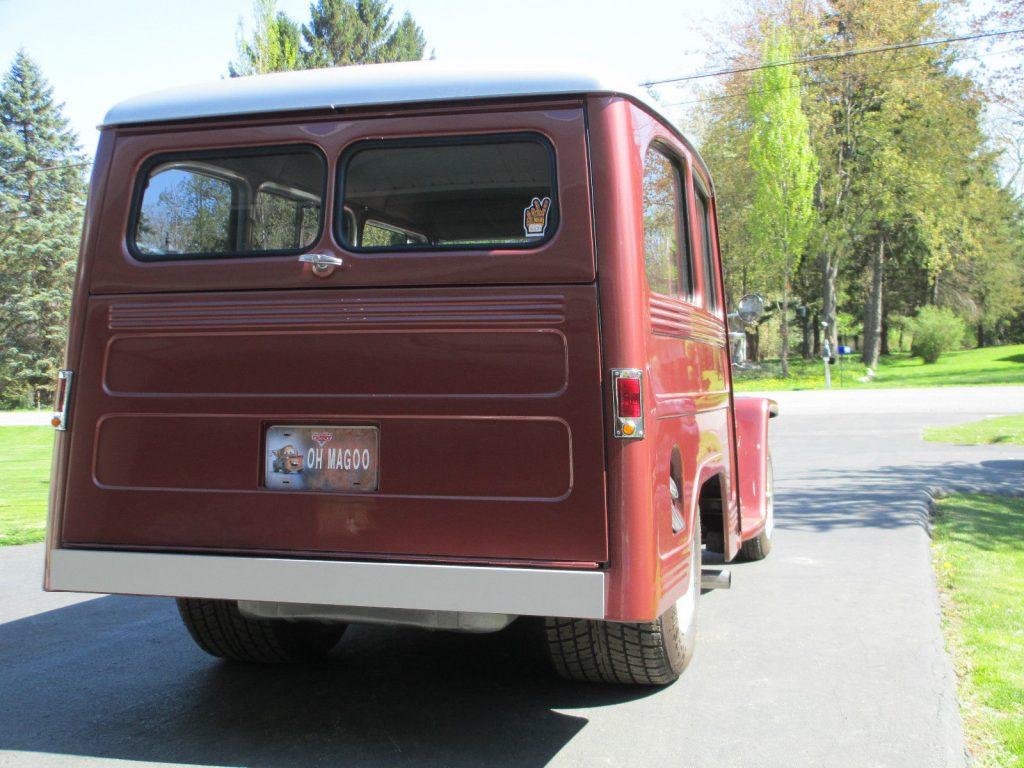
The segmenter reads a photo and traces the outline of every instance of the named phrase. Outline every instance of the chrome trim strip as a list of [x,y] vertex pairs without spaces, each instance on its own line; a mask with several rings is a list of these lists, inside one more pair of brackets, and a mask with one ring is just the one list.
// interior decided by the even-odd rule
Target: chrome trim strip
[[49,590],[333,605],[588,618],[603,618],[605,605],[605,574],[599,571],[290,559],[280,558],[54,549],[50,554]]
[[60,382],[63,382],[63,399],[60,405],[60,409],[53,413],[54,428],[58,431],[66,431],[68,427],[68,417],[72,394],[73,372],[70,370],[62,370],[58,372],[58,396],[61,396],[61,386]]

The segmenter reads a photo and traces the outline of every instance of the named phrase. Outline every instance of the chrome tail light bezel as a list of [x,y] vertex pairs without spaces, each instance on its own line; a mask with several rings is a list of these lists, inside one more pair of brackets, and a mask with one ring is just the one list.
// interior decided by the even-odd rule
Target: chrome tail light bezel
[[71,399],[71,390],[73,378],[73,372],[69,370],[62,370],[58,372],[53,417],[51,423],[56,431],[66,431],[68,427],[69,412]]
[[[613,436],[618,439],[631,440],[642,439],[645,435],[644,415],[645,411],[643,388],[643,373],[640,369],[630,368],[616,368],[611,370],[612,418]],[[619,388],[619,381],[624,379],[637,380],[639,387],[639,417],[624,417],[620,415]]]

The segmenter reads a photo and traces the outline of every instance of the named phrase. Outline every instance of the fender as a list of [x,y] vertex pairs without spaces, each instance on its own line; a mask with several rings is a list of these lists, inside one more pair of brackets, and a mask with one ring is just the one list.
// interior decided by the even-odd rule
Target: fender
[[[687,510],[685,514],[685,525],[690,534],[689,544],[685,548],[687,552],[694,545],[693,536],[695,529],[696,519],[700,516],[699,501],[700,492],[705,482],[721,475],[723,471],[724,457],[722,453],[713,453],[705,458],[694,470],[691,486],[691,492],[687,501]],[[654,619],[660,615],[679,599],[683,596],[686,583],[681,580],[676,580],[669,589],[662,591]],[[662,553],[662,563],[668,555],[674,555],[685,547],[681,545],[666,553]],[[728,515],[723,512],[723,525],[727,525]]]
[[[723,474],[725,462],[724,456],[720,453],[715,453],[706,457],[695,469],[691,497],[689,504],[689,517],[686,522],[692,528],[695,520],[700,514],[699,501],[701,491],[705,483],[714,478],[719,477]],[[728,541],[729,533],[729,515],[727,507],[723,507],[722,514],[723,531],[722,531],[723,541]],[[722,490],[723,498],[723,505],[728,504],[725,486]]]
[[757,397],[735,397],[734,404],[737,453],[737,474],[741,519],[741,538],[745,541],[757,536],[765,525],[765,488],[768,458],[768,424],[770,419],[776,417],[779,412],[778,404],[774,400]]

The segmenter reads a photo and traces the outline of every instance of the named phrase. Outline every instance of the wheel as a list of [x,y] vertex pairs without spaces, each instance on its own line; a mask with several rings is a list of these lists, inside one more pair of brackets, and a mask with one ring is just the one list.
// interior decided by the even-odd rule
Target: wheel
[[689,663],[693,655],[697,625],[697,603],[700,592],[701,550],[699,515],[695,515],[688,588],[685,594],[654,622],[626,623],[583,619],[545,618],[546,646],[549,658],[556,671],[565,678],[577,681],[646,685],[666,685],[676,680]]
[[338,641],[346,629],[346,625],[315,622],[295,622],[278,619],[253,619],[241,614],[235,601],[185,598],[178,598],[177,603],[182,620],[196,644],[209,654],[234,661],[267,664],[312,661],[325,656]]
[[774,527],[774,474],[770,452],[767,457],[765,497],[766,512],[765,525],[758,535],[742,544],[740,553],[742,558],[749,561],[763,560],[771,552]]

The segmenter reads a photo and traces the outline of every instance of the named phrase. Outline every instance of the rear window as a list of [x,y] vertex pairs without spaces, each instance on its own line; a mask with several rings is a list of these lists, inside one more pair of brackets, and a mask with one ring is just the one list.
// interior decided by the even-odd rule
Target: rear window
[[133,254],[146,260],[286,254],[308,249],[320,236],[326,165],[322,155],[310,146],[212,153],[206,152],[160,156],[147,163],[139,181],[129,241]]
[[554,155],[551,145],[538,135],[511,135],[360,142],[343,157],[338,198],[346,211],[337,217],[340,241],[353,250],[491,249],[532,247],[548,239],[556,228],[558,215]]

